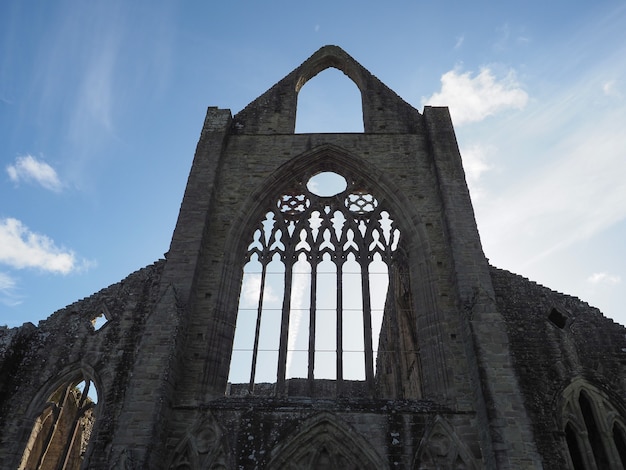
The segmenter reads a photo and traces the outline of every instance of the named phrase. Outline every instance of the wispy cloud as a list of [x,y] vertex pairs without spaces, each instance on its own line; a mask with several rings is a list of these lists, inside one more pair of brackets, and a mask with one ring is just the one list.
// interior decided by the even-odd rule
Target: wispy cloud
[[458,49],[463,45],[465,37],[466,36],[462,35],[458,37],[457,37],[454,49]]
[[20,304],[21,302],[15,291],[17,286],[15,279],[8,274],[0,271],[0,303],[9,306],[15,306]]
[[522,88],[516,77],[515,73],[512,69],[504,77],[497,79],[490,67],[483,67],[475,77],[471,72],[463,73],[456,69],[445,73],[441,78],[441,91],[435,93],[429,97],[422,99],[422,105],[448,106],[454,123],[458,126],[469,123],[481,121],[488,117],[508,109],[521,109],[525,107],[528,101],[528,95]]
[[12,218],[0,219],[0,263],[19,269],[28,268],[36,268],[53,273],[67,274],[82,267],[76,256],[72,251],[56,246],[53,240],[44,235],[38,234],[31,231],[19,220]]
[[621,276],[614,275],[604,272],[593,273],[593,274],[587,278],[587,282],[594,285],[602,284],[607,285],[616,285],[621,283]]
[[605,82],[604,82],[602,86],[603,94],[609,97],[619,98],[623,97],[618,87],[616,80],[609,80]]
[[94,48],[96,49],[86,62],[82,84],[79,89],[70,124],[70,134],[75,142],[83,142],[84,136],[93,134],[95,128],[111,132],[113,129],[113,121],[111,116],[114,96],[113,89],[113,81],[121,43],[121,35],[114,31],[109,31]]
[[6,170],[11,180],[16,183],[23,182],[29,182],[38,184],[47,189],[56,192],[61,192],[63,185],[54,168],[44,161],[38,160],[34,157],[30,155],[26,155],[17,157],[15,163],[6,167]]
[[[477,208],[486,248],[507,258],[518,256],[512,264],[529,265],[576,242],[588,239],[626,218],[626,181],[623,177],[626,172],[626,139],[622,127],[626,113],[626,106],[589,113],[585,109],[593,99],[593,89],[584,84],[563,89],[563,94],[539,105],[523,118],[504,123],[494,134],[499,134],[498,148],[507,149],[508,166],[518,170],[515,175],[508,174],[509,183],[498,196],[482,200]],[[518,164],[523,158],[526,165]]]

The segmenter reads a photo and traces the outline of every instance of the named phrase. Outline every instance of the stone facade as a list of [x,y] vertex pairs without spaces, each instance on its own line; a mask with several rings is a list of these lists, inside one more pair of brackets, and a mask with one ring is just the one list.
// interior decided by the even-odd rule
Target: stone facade
[[[326,46],[237,114],[209,107],[167,257],[114,285],[57,312],[40,324],[0,330],[0,460],[5,468],[54,468],[65,458],[67,468],[187,469],[466,468],[600,468],[623,469],[626,461],[625,380],[626,330],[584,303],[490,266],[483,254],[448,108],[427,107],[420,114],[338,47]],[[294,134],[297,98],[302,85],[329,66],[344,71],[362,94],[364,134]],[[325,173],[339,174],[346,186],[329,196],[315,193],[310,178]],[[239,352],[252,359],[250,379],[231,381]],[[243,303],[251,282],[258,280],[254,308],[245,311]],[[305,313],[295,314],[297,291],[306,287]],[[297,328],[308,333],[308,347],[294,347]],[[349,347],[353,329],[361,331],[357,357]],[[280,268],[280,295],[268,293],[277,286],[267,280]],[[328,352],[334,360],[329,373],[318,366]],[[384,283],[370,271],[375,262],[384,267]],[[296,352],[304,356],[302,374],[294,374]],[[251,341],[241,350],[238,338],[249,328]],[[382,292],[383,308],[374,307],[375,292]],[[275,338],[274,349],[264,350],[265,337]],[[268,363],[273,372],[271,380],[261,380]],[[321,287],[330,271],[336,284]],[[333,345],[330,352],[319,345],[322,337]],[[348,288],[353,269],[356,288]],[[354,363],[364,372],[355,378]]]

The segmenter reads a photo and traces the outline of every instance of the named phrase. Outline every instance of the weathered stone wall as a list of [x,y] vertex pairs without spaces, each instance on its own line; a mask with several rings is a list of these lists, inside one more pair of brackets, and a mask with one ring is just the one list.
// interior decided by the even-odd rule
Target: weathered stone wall
[[531,418],[536,442],[546,468],[566,468],[566,448],[560,415],[563,390],[575,380],[581,378],[606,393],[614,406],[620,410],[622,416],[626,416],[626,328],[603,316],[600,311],[577,298],[553,291],[518,275],[492,267],[491,272],[498,306],[506,321],[512,355],[525,403]]
[[[161,261],[132,274],[122,281],[56,312],[37,327],[27,324],[19,328],[0,330],[0,378],[0,460],[5,468],[17,468],[33,425],[49,398],[59,387],[81,379],[92,380],[97,388],[98,402],[95,414],[97,431],[88,448],[92,456],[90,468],[109,468],[111,442],[124,424],[123,404],[135,363],[146,319],[151,313],[157,300],[159,280],[165,262]],[[108,322],[96,331],[91,322],[104,311]]]
[[[475,426],[474,414],[455,413],[431,402],[402,400],[357,400],[348,398],[337,400],[286,399],[253,397],[237,398],[229,397],[215,400],[195,411],[188,410],[189,429],[178,445],[169,464],[174,468],[186,462],[192,462],[201,468],[212,468],[219,463],[229,468],[310,468],[321,453],[328,452],[330,461],[337,463],[345,459],[347,465],[330,468],[448,468],[460,462],[464,464],[461,468],[478,468],[482,450],[476,441],[469,448],[447,430]],[[436,428],[439,423],[447,423],[446,433]]]
[[[423,116],[414,110],[342,52],[324,48],[232,119],[225,110],[209,109],[180,215],[194,223],[178,223],[171,246],[193,246],[193,250],[170,250],[168,264],[182,253],[194,261],[193,287],[188,291],[184,359],[175,394],[175,410],[173,414],[167,446],[168,452],[185,440],[190,414],[224,395],[226,388],[245,250],[260,215],[288,186],[322,171],[333,171],[360,179],[385,205],[403,233],[412,302],[410,320],[415,323],[422,367],[419,385],[421,396],[457,413],[475,414],[475,425],[462,426],[456,430],[464,442],[477,443],[488,466],[507,468],[535,467],[538,460],[509,358],[505,328],[494,302],[487,262],[482,252],[452,126],[446,108],[427,108]],[[337,66],[356,82],[363,95],[364,134],[293,134],[297,91],[303,82],[328,66]],[[181,261],[181,268],[189,269],[190,265]]]

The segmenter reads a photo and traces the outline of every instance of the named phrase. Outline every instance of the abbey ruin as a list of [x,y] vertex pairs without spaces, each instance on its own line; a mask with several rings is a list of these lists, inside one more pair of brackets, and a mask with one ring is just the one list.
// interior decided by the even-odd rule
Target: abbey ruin
[[[167,257],[88,297],[72,304],[35,325],[0,329],[0,467],[4,469],[552,469],[622,469],[626,468],[626,330],[581,300],[552,291],[515,274],[490,266],[483,252],[448,108],[427,107],[420,114],[339,47],[326,45],[235,116],[228,109],[208,108]],[[356,84],[362,96],[364,133],[296,134],[295,125],[298,92],[306,82],[330,66],[340,70]]]

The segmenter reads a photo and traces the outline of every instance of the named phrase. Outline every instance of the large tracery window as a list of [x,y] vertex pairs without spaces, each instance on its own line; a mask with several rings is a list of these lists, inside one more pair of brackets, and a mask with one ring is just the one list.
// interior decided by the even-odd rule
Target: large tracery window
[[229,378],[231,394],[247,393],[289,395],[340,395],[345,392],[373,395],[379,340],[387,294],[394,277],[390,276],[401,235],[390,213],[372,191],[359,182],[331,172],[324,172],[304,181],[299,181],[269,202],[266,212],[251,235],[246,256]]

